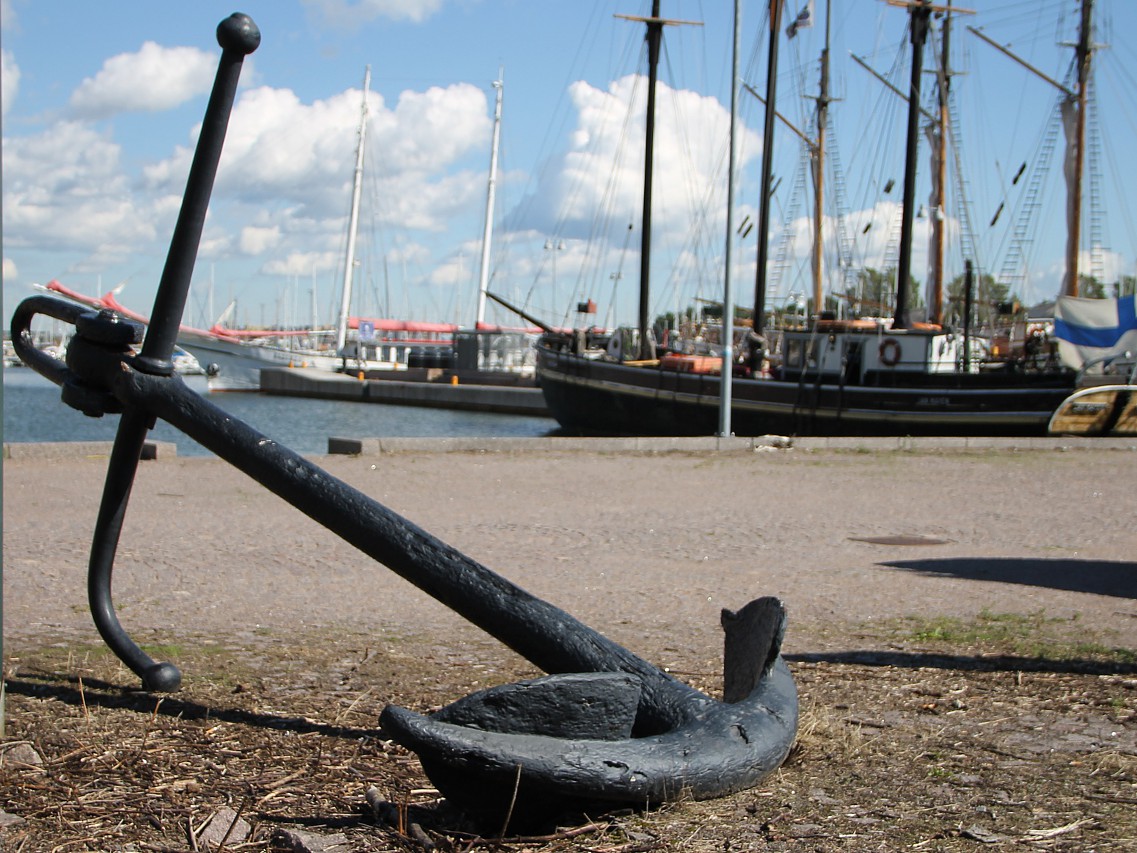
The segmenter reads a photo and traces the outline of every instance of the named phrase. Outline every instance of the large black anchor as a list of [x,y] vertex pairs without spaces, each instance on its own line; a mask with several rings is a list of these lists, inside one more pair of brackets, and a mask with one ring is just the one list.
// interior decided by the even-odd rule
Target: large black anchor
[[[782,764],[797,732],[797,696],[793,679],[780,653],[786,615],[779,600],[763,597],[721,617],[725,632],[724,701],[712,699],[614,643],[551,604],[538,599],[297,454],[236,419],[185,386],[173,370],[171,359],[243,59],[259,45],[260,33],[247,15],[233,15],[217,27],[222,56],[148,327],[43,295],[23,300],[12,317],[12,340],[22,360],[61,387],[63,401],[89,415],[120,414],[89,559],[88,592],[93,619],[105,642],[151,690],[173,691],[182,679],[173,664],[155,662],[132,641],[117,619],[111,597],[111,571],[130,493],[148,429],[161,418],[384,565],[504,643],[550,675],[473,694],[428,717],[389,705],[379,719],[385,734],[418,753],[425,772],[444,795],[460,805],[497,811],[603,803],[646,807],[683,796],[710,798],[751,787]],[[36,314],[51,316],[76,326],[63,365],[35,346],[29,329]]]

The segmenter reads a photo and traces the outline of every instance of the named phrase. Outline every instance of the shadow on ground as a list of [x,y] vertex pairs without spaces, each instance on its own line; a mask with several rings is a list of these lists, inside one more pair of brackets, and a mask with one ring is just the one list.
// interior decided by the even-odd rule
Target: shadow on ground
[[98,707],[112,709],[127,709],[141,713],[190,720],[212,720],[304,734],[311,733],[342,738],[357,739],[376,735],[376,730],[325,724],[305,718],[262,713],[233,707],[221,707],[167,694],[156,694],[141,689],[124,687],[101,680],[57,673],[25,673],[18,677],[7,679],[5,683],[7,693],[41,699],[53,699],[75,707]]
[[980,558],[949,558],[945,559],[922,559],[887,561],[879,565],[907,570],[930,576],[949,576],[972,580],[1018,584],[1133,599],[1137,599],[1137,563],[1117,561],[1064,559]]
[[1076,658],[1068,659],[999,654],[985,655],[964,655],[945,653],[865,650],[848,650],[837,652],[831,652],[784,654],[785,659],[790,662],[889,667],[912,669],[933,669],[966,672],[1034,672],[1091,675],[1137,675],[1137,664]]

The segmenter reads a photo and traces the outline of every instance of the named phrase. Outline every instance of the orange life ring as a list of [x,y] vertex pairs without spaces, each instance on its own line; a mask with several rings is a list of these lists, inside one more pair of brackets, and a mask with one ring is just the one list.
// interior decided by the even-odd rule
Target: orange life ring
[[879,349],[879,355],[880,361],[884,366],[893,367],[899,362],[901,353],[901,348],[897,340],[892,338],[886,338],[881,343]]

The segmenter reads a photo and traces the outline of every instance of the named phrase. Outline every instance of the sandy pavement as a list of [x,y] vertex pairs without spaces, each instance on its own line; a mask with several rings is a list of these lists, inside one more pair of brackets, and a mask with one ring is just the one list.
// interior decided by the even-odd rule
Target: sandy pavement
[[[675,660],[720,649],[719,612],[760,595],[779,595],[790,611],[787,652],[866,647],[885,642],[872,626],[906,616],[1036,613],[1079,621],[1088,634],[1112,645],[1137,649],[1137,453],[1117,450],[852,453],[792,450],[738,453],[606,454],[582,452],[439,453],[317,458],[323,468],[489,567],[638,652]],[[476,635],[461,619],[218,459],[182,458],[142,463],[120,545],[113,586],[120,619],[138,640],[171,643],[207,635],[228,646],[336,626],[356,633],[434,635],[444,646]],[[86,560],[106,463],[96,458],[59,461],[7,460],[4,465],[3,561],[5,654],[50,638],[97,643],[85,601]]]

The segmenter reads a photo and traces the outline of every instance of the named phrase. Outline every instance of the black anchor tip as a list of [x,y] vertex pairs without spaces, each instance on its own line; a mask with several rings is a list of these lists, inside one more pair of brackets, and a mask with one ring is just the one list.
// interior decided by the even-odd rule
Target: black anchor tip
[[148,690],[156,692],[175,692],[181,685],[181,674],[177,667],[169,662],[156,664],[146,670],[142,677],[143,687]]
[[236,51],[245,55],[250,54],[256,50],[260,43],[261,37],[259,29],[248,15],[241,13],[234,13],[220,23],[217,29],[217,40],[222,49],[228,51]]

